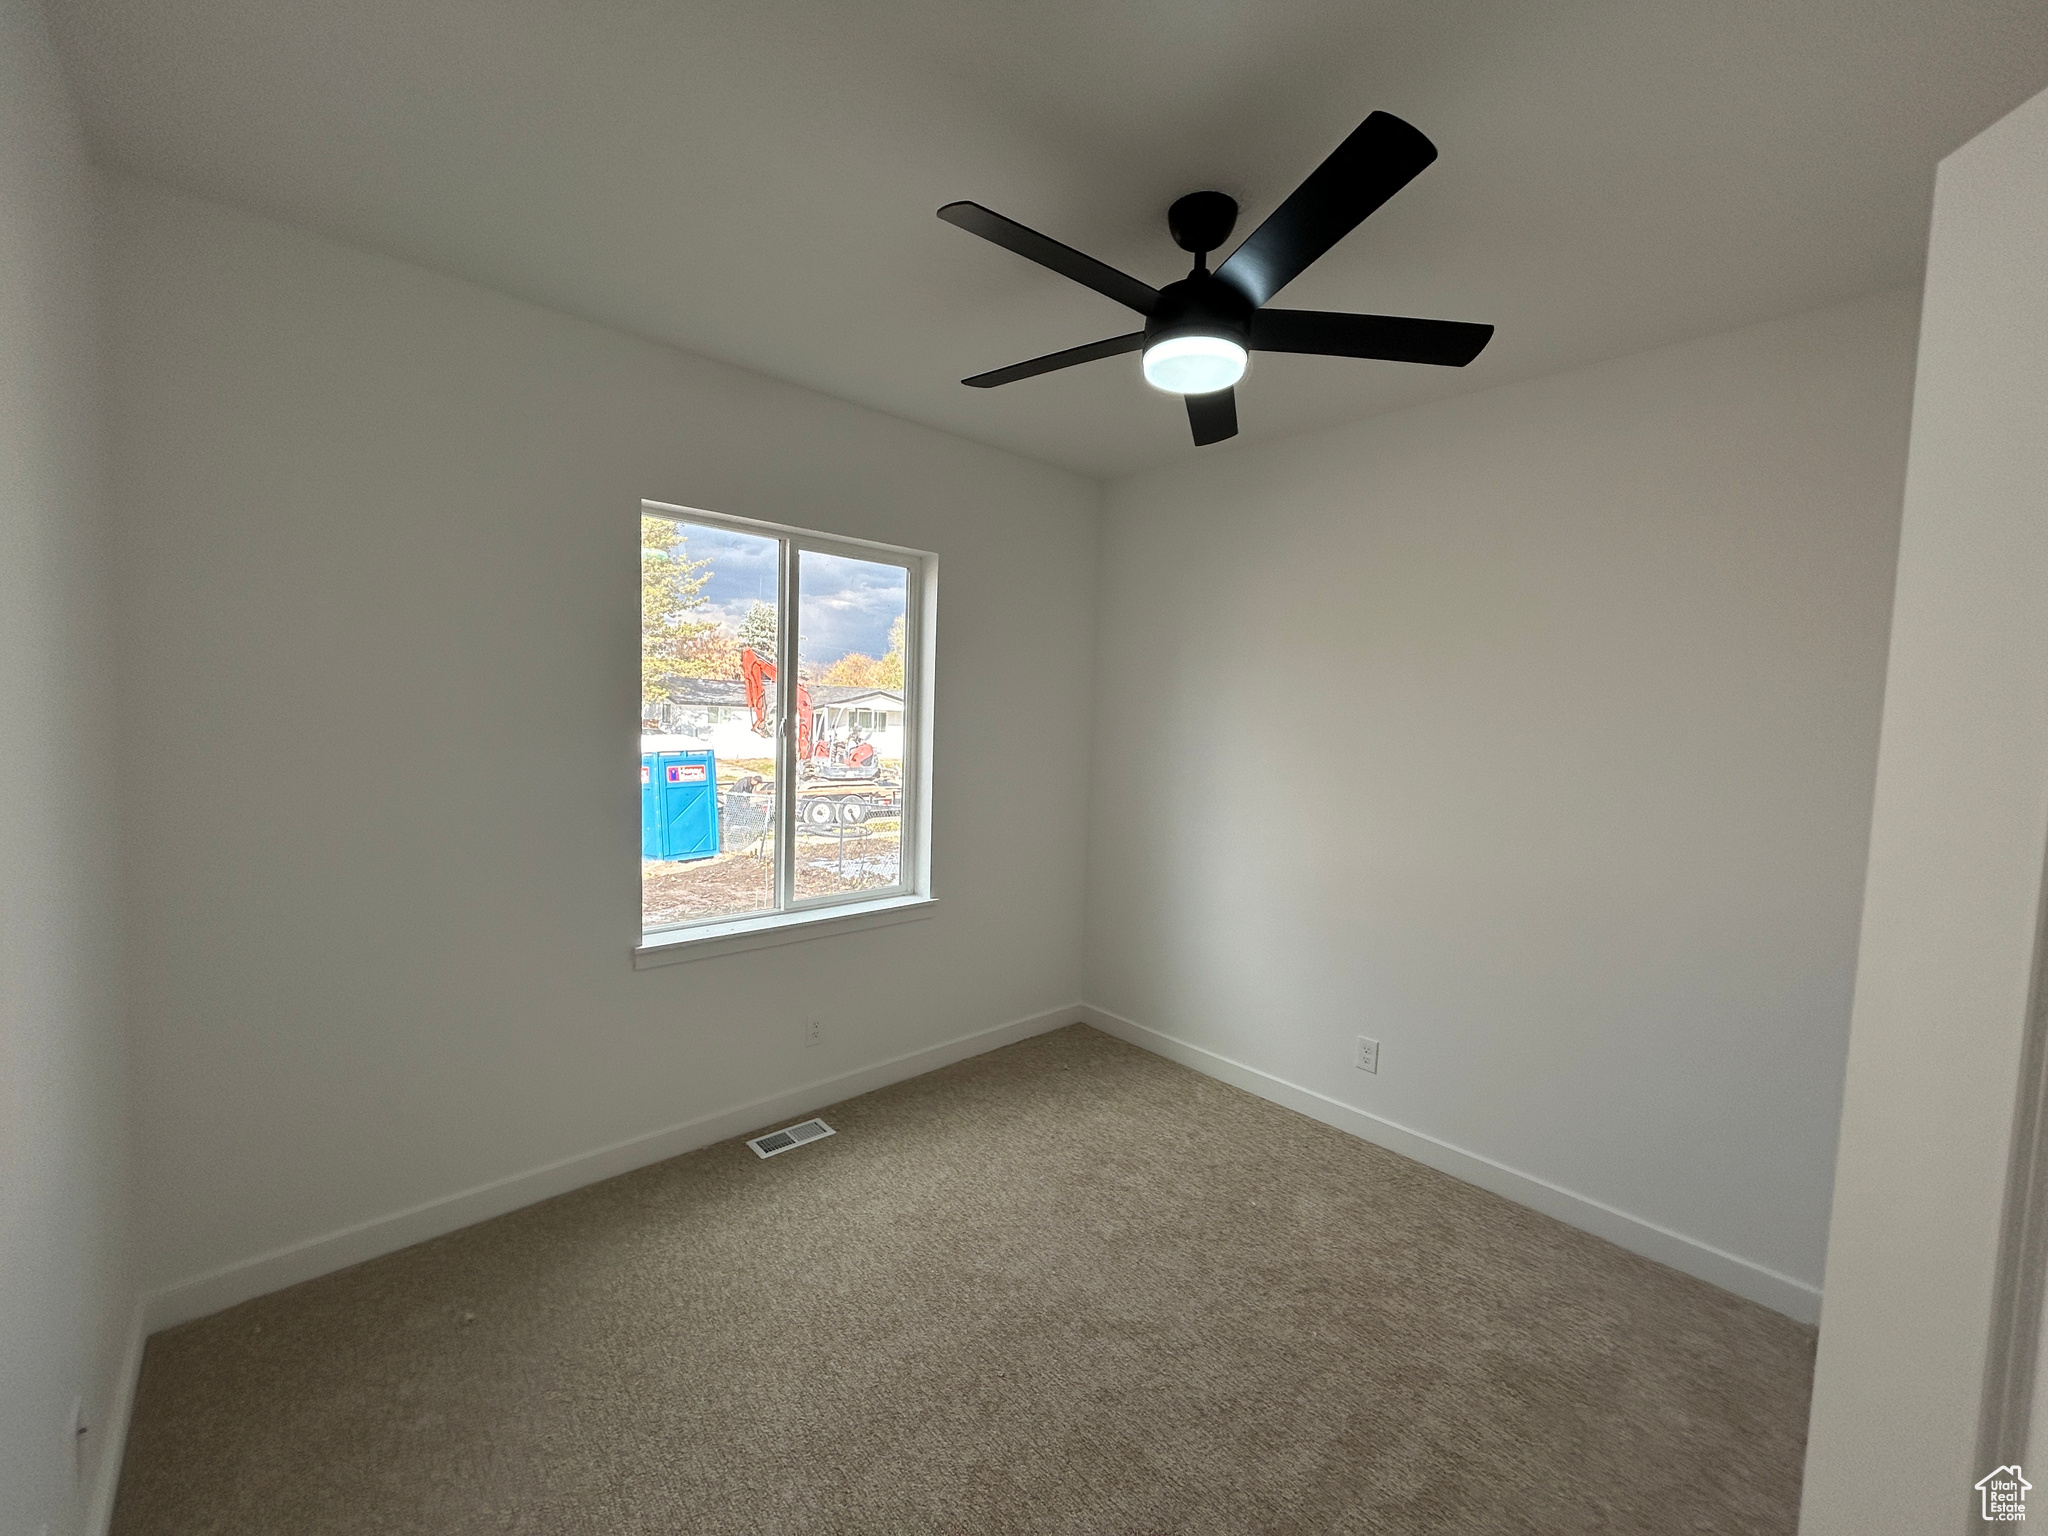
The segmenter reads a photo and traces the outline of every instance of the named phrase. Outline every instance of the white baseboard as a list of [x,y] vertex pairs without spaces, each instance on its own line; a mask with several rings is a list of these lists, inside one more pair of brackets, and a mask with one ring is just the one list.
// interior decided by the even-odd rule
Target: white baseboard
[[87,1536],[106,1536],[110,1529],[147,1334],[148,1297],[138,1297],[130,1311],[130,1320],[113,1389],[102,1415],[102,1442],[99,1446],[83,1529]]
[[1495,1161],[1093,1006],[1084,1005],[1078,1012],[1083,1021],[1128,1042],[1523,1205],[1810,1325],[1819,1321],[1821,1288]]
[[706,1146],[778,1120],[792,1119],[841,1101],[1082,1019],[1083,1014],[1077,1004],[1035,1014],[526,1171],[258,1255],[166,1286],[144,1299],[143,1333],[154,1332],[476,1223],[562,1193]]

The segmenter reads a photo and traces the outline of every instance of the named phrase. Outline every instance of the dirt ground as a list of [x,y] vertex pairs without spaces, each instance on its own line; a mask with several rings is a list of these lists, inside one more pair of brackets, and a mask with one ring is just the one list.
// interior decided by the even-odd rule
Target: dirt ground
[[[649,862],[643,864],[643,925],[651,928],[713,916],[737,915],[771,909],[774,901],[773,839],[761,842],[755,850],[689,862]],[[900,836],[893,826],[888,830],[849,829],[846,837],[800,835],[797,842],[796,883],[799,898],[885,887],[895,882],[900,858]],[[850,834],[867,830],[865,838]]]

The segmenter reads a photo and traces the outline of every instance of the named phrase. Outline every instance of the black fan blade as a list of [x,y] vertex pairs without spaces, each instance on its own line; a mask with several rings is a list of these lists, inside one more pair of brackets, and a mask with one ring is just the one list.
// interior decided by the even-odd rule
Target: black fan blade
[[1472,361],[1489,342],[1495,328],[1486,324],[1345,313],[1275,309],[1255,312],[1250,321],[1250,346],[1256,350],[1343,356],[1461,367]]
[[1144,332],[1140,331],[1065,350],[964,379],[962,383],[970,387],[989,388],[1107,357],[1138,351],[1144,342]]
[[1264,304],[1430,164],[1438,156],[1435,146],[1413,126],[1389,114],[1375,111],[1216,270],[1216,275],[1236,287],[1255,307]]
[[1142,314],[1151,314],[1158,300],[1157,290],[1091,257],[971,201],[959,201],[938,209],[939,218],[977,235],[1090,288]]
[[1236,436],[1238,429],[1233,387],[1214,392],[1184,397],[1195,444],[1200,447]]

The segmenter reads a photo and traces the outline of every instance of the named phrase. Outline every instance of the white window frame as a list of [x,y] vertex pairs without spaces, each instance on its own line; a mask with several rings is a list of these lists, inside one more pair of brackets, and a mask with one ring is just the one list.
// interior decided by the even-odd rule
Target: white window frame
[[[775,909],[752,913],[699,919],[641,932],[632,959],[639,969],[927,917],[935,903],[930,873],[932,664],[937,594],[937,556],[930,552],[645,499],[639,514],[774,539],[778,544],[779,597],[777,606]],[[797,791],[795,693],[798,684],[795,633],[801,599],[801,556],[807,553],[895,565],[906,572],[902,796],[898,883],[888,888],[797,899],[795,893]],[[638,811],[637,773],[625,779],[635,787],[636,826]]]

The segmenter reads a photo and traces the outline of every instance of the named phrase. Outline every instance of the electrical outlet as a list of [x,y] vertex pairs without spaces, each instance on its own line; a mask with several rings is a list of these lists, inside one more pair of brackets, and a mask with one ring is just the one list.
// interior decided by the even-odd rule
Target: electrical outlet
[[822,1020],[810,1020],[805,1026],[804,1041],[806,1048],[819,1046],[822,1042]]
[[1357,1040],[1355,1064],[1358,1069],[1370,1073],[1377,1074],[1380,1044],[1376,1039],[1360,1036]]

